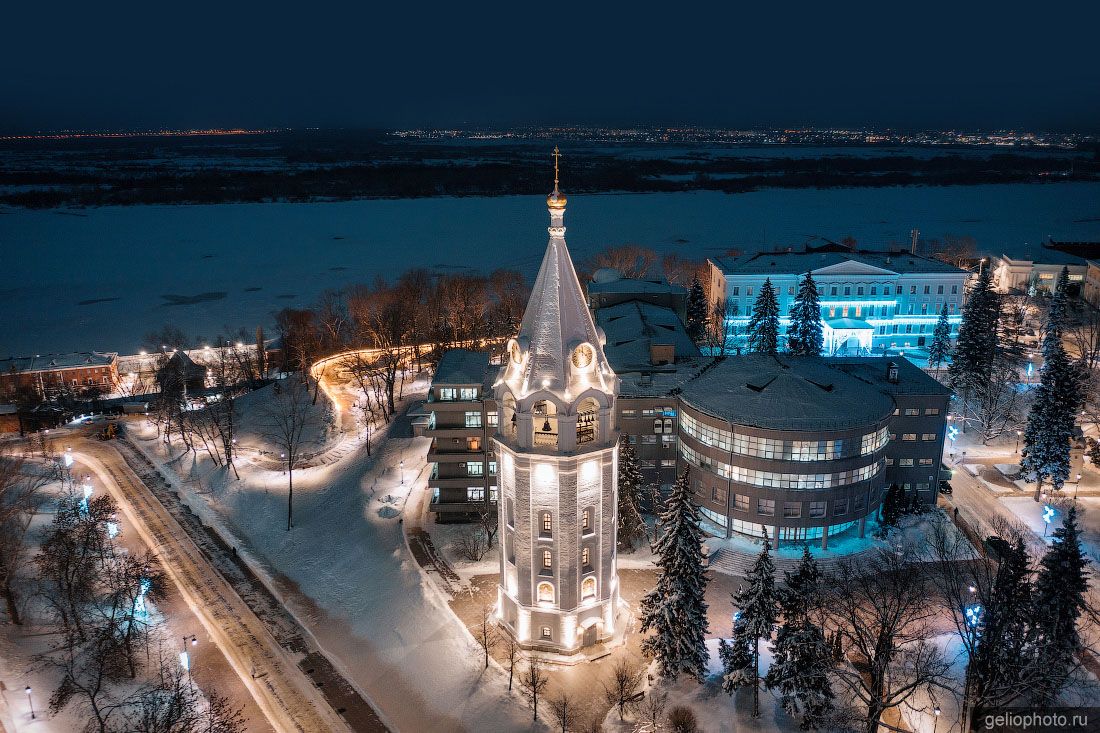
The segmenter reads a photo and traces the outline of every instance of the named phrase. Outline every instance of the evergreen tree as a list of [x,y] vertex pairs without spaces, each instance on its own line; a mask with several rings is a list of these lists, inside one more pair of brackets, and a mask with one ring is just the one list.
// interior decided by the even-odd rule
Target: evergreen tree
[[731,640],[722,639],[719,643],[719,657],[723,667],[723,688],[726,693],[732,695],[736,690],[749,684],[753,679],[753,643],[751,635],[747,632],[740,613],[736,613]]
[[1075,424],[1076,414],[1081,402],[1079,371],[1069,360],[1060,338],[1054,338],[1045,344],[1046,358],[1025,427],[1020,466],[1025,473],[1033,473],[1036,481],[1035,501],[1040,501],[1043,481],[1050,481],[1054,489],[1061,489],[1070,472],[1070,447]]
[[929,366],[934,369],[939,369],[946,363],[950,354],[950,325],[948,319],[948,308],[946,302],[942,308],[938,321],[933,332],[932,340],[929,349]]
[[887,490],[883,499],[881,508],[880,519],[883,527],[896,527],[902,514],[906,499],[904,493],[897,483],[893,483]]
[[818,290],[810,272],[806,272],[801,282],[791,314],[791,325],[789,329],[788,348],[793,354],[819,356],[823,347],[823,337],[821,319],[821,310]]
[[707,628],[707,605],[704,601],[706,581],[701,543],[702,539],[697,508],[692,500],[688,473],[686,469],[674,486],[660,518],[662,534],[653,547],[660,573],[654,589],[643,598],[641,605],[641,632],[655,631],[642,641],[642,651],[649,657],[657,659],[659,672],[666,679],[674,680],[682,673],[702,682],[705,677],[709,655],[705,643]]
[[785,581],[778,594],[783,621],[777,632],[773,651],[774,659],[764,682],[769,689],[778,689],[784,710],[790,714],[801,718],[800,727],[804,730],[819,728],[826,714],[832,710],[834,697],[827,674],[833,666],[832,649],[820,626],[812,622],[809,614],[821,604],[821,581],[819,569],[808,548],[804,548],[802,560],[794,573],[785,572]]
[[765,280],[754,303],[750,320],[747,326],[748,334],[748,348],[752,352],[776,354],[778,350],[779,310],[776,294],[769,278]]
[[633,550],[639,540],[646,536],[647,528],[640,511],[640,499],[643,482],[635,452],[629,443],[628,436],[624,433],[620,439],[618,482],[618,546],[620,550]]
[[962,311],[962,317],[953,358],[949,368],[949,377],[951,385],[966,392],[989,382],[998,345],[998,326],[1001,307],[999,294],[992,287],[991,268],[983,268],[968,296]]
[[1088,577],[1086,571],[1087,560],[1082,551],[1075,507],[1071,505],[1061,527],[1055,530],[1052,544],[1042,558],[1035,582],[1033,616],[1036,635],[1035,646],[1039,656],[1036,662],[1048,671],[1041,683],[1035,686],[1035,696],[1040,704],[1051,705],[1064,685],[1072,668],[1074,655],[1082,648],[1077,626],[1078,618],[1087,608]]
[[[747,682],[753,686],[753,717],[759,717],[759,645],[761,639],[770,639],[778,616],[779,609],[775,583],[775,569],[766,535],[765,535],[763,547],[753,567],[746,577],[746,583],[733,598],[742,632],[751,644],[752,663],[751,674]],[[743,645],[744,641],[735,637],[735,644]],[[738,629],[735,624],[735,636]]]
[[983,599],[980,633],[974,635],[975,641],[967,669],[963,703],[974,709],[970,719],[974,720],[985,708],[1004,705],[1016,699],[1020,690],[1026,688],[1036,677],[1037,667],[1032,664],[1029,652],[1029,631],[1033,606],[1030,561],[1022,539],[1018,537],[998,565],[987,599]]
[[1044,358],[1048,358],[1048,351],[1056,344],[1060,344],[1064,335],[1067,304],[1068,268],[1064,267],[1059,276],[1051,300],[1048,311],[1045,330],[1041,348]]
[[706,321],[709,310],[704,289],[697,274],[692,279],[688,294],[686,313],[686,329],[689,336],[697,343],[701,342],[705,335]]

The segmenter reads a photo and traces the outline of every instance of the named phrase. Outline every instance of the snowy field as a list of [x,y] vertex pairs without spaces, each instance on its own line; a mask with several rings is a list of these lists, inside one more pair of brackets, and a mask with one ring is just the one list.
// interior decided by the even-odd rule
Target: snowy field
[[[305,204],[249,204],[110,207],[76,210],[0,209],[0,252],[6,276],[0,288],[0,356],[96,349],[135,353],[146,333],[170,322],[192,337],[214,338],[220,333],[272,323],[272,313],[286,306],[309,306],[322,290],[393,276],[410,267],[426,266],[440,272],[509,267],[533,276],[545,248],[547,219],[542,196],[379,200]],[[569,246],[578,261],[608,245],[633,242],[698,258],[734,247],[751,251],[762,244],[797,246],[816,235],[837,239],[851,234],[868,247],[906,241],[914,226],[927,238],[970,234],[989,253],[1042,241],[1048,234],[1064,240],[1100,239],[1100,183],[1062,183],[873,189],[771,190],[735,195],[710,192],[571,196],[567,220]]]

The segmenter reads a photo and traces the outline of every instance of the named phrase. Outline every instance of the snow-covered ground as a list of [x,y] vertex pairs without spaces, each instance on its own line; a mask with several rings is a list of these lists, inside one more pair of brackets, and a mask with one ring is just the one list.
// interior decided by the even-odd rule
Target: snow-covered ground
[[[361,446],[341,461],[295,472],[295,529],[286,532],[286,478],[281,471],[243,465],[239,481],[201,456],[182,455],[178,444],[166,449],[147,425],[136,440],[145,452],[177,475],[184,500],[248,559],[310,632],[350,682],[361,690],[396,730],[443,730],[512,731],[530,729],[530,711],[508,696],[506,679],[497,667],[482,670],[475,641],[449,609],[447,600],[419,569],[404,541],[400,515],[410,500],[414,504],[427,492],[425,456],[428,439],[378,436],[372,457]],[[425,384],[405,392],[422,398]]]
[[[94,349],[136,353],[146,333],[171,322],[193,337],[212,338],[223,332],[270,324],[275,310],[311,304],[322,290],[391,276],[418,265],[441,271],[509,267],[533,277],[545,245],[546,215],[542,196],[349,201],[345,202],[108,207],[78,210],[0,209],[0,252],[4,253],[6,284],[0,291],[0,356]],[[571,251],[579,260],[609,245],[633,242],[694,257],[718,254],[732,247],[750,251],[761,246],[796,246],[815,235],[838,239],[850,234],[868,247],[908,241],[911,228],[919,228],[925,238],[971,234],[988,254],[1043,241],[1048,234],[1063,240],[1100,240],[1100,183],[1058,183],[935,187],[773,190],[733,195],[711,192],[571,196],[566,222]]]

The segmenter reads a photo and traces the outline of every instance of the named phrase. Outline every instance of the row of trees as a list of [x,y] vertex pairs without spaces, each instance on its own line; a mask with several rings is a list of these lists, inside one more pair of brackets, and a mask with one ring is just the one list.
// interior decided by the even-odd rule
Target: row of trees
[[[1000,562],[974,557],[969,542],[945,522],[938,523],[926,548],[893,549],[839,564],[835,572],[823,575],[807,548],[798,566],[778,583],[766,535],[754,566],[732,600],[735,613],[731,639],[719,642],[725,691],[752,688],[752,715],[759,716],[759,683],[777,692],[784,709],[806,729],[822,727],[836,706],[836,687],[860,705],[867,733],[878,731],[885,710],[908,703],[919,691],[934,696],[938,689],[951,689],[950,662],[937,640],[937,618],[950,617],[968,655],[964,708],[966,715],[1020,701],[1049,706],[1069,683],[1084,645],[1077,624],[1088,617],[1086,561],[1080,543],[1075,510],[1071,508],[1034,573],[1022,539],[1017,536],[1011,555]],[[654,632],[643,641],[643,652],[656,660],[661,677],[672,680],[682,675],[702,681],[708,673],[706,579],[698,516],[686,472],[679,478],[659,522],[663,533],[653,546],[660,572],[656,586],[642,601],[642,631]],[[770,642],[774,661],[765,676],[760,675],[761,642]],[[915,572],[914,562],[936,560],[928,572]]]
[[[790,326],[787,332],[785,350],[795,355],[806,356],[820,356],[823,349],[823,338],[819,292],[811,274],[807,272],[802,279],[790,313]],[[776,292],[768,277],[761,287],[753,306],[747,329],[747,343],[749,352],[775,354],[780,350],[780,311]],[[713,316],[724,327],[726,313],[720,306]]]
[[[174,644],[168,642],[151,605],[165,597],[165,578],[153,553],[129,554],[116,544],[117,508],[109,495],[85,497],[61,461],[48,455],[42,463],[5,451],[0,454],[0,560],[4,573],[4,591],[10,623],[23,624],[25,611],[53,637],[48,649],[35,657],[38,667],[58,681],[49,698],[49,709],[54,715],[71,707],[86,731],[156,733],[167,731],[203,731],[207,733],[237,733],[244,730],[242,714],[216,693],[200,694],[179,664]],[[39,549],[29,564],[25,560],[31,538],[27,532],[32,518],[48,500],[43,487],[57,481],[64,487],[51,523],[41,531]],[[24,585],[32,591],[23,604],[15,589]]]

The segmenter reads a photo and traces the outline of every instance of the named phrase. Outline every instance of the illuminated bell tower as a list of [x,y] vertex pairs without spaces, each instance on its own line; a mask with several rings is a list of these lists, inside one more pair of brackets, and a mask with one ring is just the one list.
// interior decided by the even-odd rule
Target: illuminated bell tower
[[567,249],[563,219],[567,199],[558,189],[558,151],[555,147],[555,186],[547,201],[550,216],[549,243],[516,339],[508,341],[506,364],[495,387],[500,417],[497,436],[500,542],[501,549],[498,614],[502,623],[525,648],[570,655],[615,636],[620,593],[616,569],[618,433],[614,426],[614,407],[619,381],[603,354],[604,335],[595,325]]

